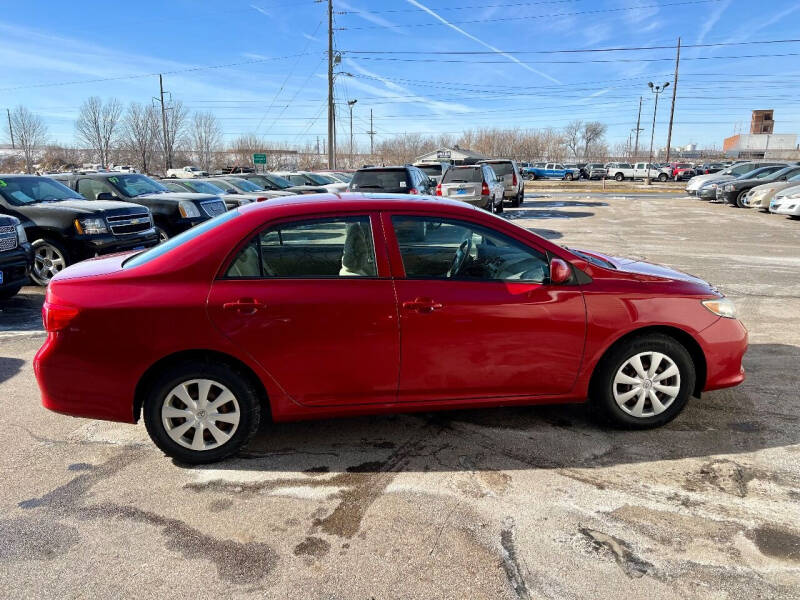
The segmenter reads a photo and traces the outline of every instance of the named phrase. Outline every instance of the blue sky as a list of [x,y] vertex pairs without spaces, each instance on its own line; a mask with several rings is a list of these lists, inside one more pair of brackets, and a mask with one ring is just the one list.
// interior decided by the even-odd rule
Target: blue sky
[[[669,0],[334,0],[337,48],[343,56],[336,88],[339,106],[339,143],[347,136],[347,99],[356,99],[354,129],[359,143],[366,147],[370,108],[374,113],[377,139],[397,133],[458,133],[472,127],[557,128],[576,118],[608,123],[610,144],[626,140],[636,121],[639,96],[644,96],[642,120],[648,142],[653,104],[647,81],[671,81],[675,51],[671,48],[627,52],[545,53],[541,51],[672,45],[680,35],[684,44],[746,42],[800,38],[800,4],[795,0],[715,0],[704,2]],[[0,22],[1,108],[23,104],[45,117],[52,139],[72,144],[75,119],[81,102],[90,95],[147,103],[158,93],[158,72],[164,72],[165,88],[192,110],[210,110],[220,119],[226,140],[253,131],[277,142],[301,145],[326,133],[326,5],[307,0],[204,1],[65,2],[3,2],[4,19]],[[775,108],[776,133],[800,133],[800,109],[797,91],[800,80],[800,42],[683,49],[673,144],[719,145],[737,126],[746,133],[752,108]],[[655,145],[665,144],[670,94],[661,97]]]

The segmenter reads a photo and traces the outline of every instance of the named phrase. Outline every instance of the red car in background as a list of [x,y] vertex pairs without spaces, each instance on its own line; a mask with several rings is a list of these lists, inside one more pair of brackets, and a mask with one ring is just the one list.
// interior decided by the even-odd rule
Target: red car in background
[[[740,384],[744,377],[741,361],[747,345],[747,332],[735,316],[732,303],[703,280],[657,265],[561,247],[501,218],[456,201],[400,195],[341,194],[294,197],[234,209],[144,252],[123,254],[82,262],[59,273],[49,285],[42,313],[48,337],[33,363],[45,408],[70,415],[134,423],[142,415],[151,438],[167,454],[187,464],[222,460],[244,445],[267,414],[276,421],[490,406],[590,401],[597,414],[615,426],[644,429],[665,424],[679,414],[692,394]],[[425,222],[423,240],[415,234]]]

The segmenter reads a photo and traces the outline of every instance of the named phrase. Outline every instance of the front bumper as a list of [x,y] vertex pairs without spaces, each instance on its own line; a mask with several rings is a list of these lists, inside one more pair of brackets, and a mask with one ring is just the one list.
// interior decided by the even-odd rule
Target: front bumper
[[90,235],[76,236],[72,241],[72,246],[76,249],[75,254],[83,259],[141,248],[148,248],[154,246],[158,243],[158,235],[154,227],[139,233],[122,236],[116,236],[112,234]]
[[748,348],[748,334],[746,329],[739,319],[720,318],[700,333],[699,340],[706,359],[706,380],[702,391],[708,391],[736,386],[743,382],[745,378],[745,372],[742,364],[742,360]]
[[15,249],[10,251],[0,253],[0,271],[3,275],[0,285],[0,290],[13,288],[28,283],[28,278],[33,258],[33,253],[30,244],[25,243],[20,245]]
[[793,198],[791,199],[783,199],[780,201],[771,204],[769,209],[771,213],[792,216],[800,216],[800,198]]
[[696,195],[699,198],[703,200],[712,200],[716,198],[717,188],[706,187],[701,189],[697,190]]
[[725,191],[721,188],[717,188],[716,199],[724,203],[735,204],[739,193],[739,191]]

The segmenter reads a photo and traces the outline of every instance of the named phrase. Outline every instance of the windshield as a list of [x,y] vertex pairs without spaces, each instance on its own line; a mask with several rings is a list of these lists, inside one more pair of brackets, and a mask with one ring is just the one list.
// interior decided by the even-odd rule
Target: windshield
[[153,180],[143,175],[137,174],[124,174],[126,175],[112,176],[106,180],[125,196],[130,197],[134,197],[149,194],[155,194],[167,192],[167,188]]
[[442,183],[479,183],[483,181],[483,173],[481,167],[456,167],[448,170],[443,176]]
[[348,173],[341,172],[337,172],[336,175],[339,179],[343,182],[349,183],[352,179],[353,178],[352,174]]
[[285,178],[274,174],[270,174],[261,176],[268,182],[279,189],[285,189],[293,186],[292,182]]
[[240,178],[231,178],[227,180],[232,184],[241,190],[247,192],[257,192],[264,191],[263,188],[250,181],[246,179]]
[[209,182],[203,181],[188,180],[183,183],[184,185],[193,191],[198,193],[202,193],[216,195],[223,193],[225,191],[216,185]]
[[[322,185],[330,184],[331,183],[335,183],[334,181],[330,180],[326,177],[316,174],[312,173],[308,173],[303,175],[306,179],[311,181],[313,184]],[[294,178],[291,179],[294,181]]]
[[779,167],[761,167],[756,169],[752,170],[741,175],[738,178],[743,180],[748,179],[755,179],[764,177],[770,174],[779,169]]
[[238,209],[233,209],[200,224],[158,245],[127,258],[123,264],[123,268],[133,268],[147,263],[155,259],[210,230],[215,228],[239,215]]
[[789,177],[796,175],[800,171],[800,167],[794,166],[790,166],[781,169],[772,173],[777,179],[783,176]]
[[411,187],[411,183],[408,179],[408,174],[404,168],[397,168],[395,169],[373,169],[356,172],[350,184],[350,190],[354,191],[377,190],[386,192],[401,193],[407,193]]
[[438,164],[434,164],[430,165],[417,165],[419,169],[421,169],[424,173],[430,177],[439,177],[442,173],[442,165]]
[[502,177],[505,175],[513,173],[513,167],[512,163],[508,162],[499,162],[497,163],[489,163],[489,165],[494,171],[498,177]]
[[0,179],[0,195],[13,205],[22,206],[36,203],[72,199],[84,200],[85,198],[62,184],[52,179],[38,176],[31,176],[27,177],[16,177],[5,179]]

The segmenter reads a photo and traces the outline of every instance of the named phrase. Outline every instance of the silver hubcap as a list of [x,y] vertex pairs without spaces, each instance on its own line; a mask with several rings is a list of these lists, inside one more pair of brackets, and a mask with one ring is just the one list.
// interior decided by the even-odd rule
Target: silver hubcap
[[182,383],[173,388],[166,396],[162,406],[162,422],[170,438],[183,447],[198,451],[210,450],[224,445],[236,432],[240,419],[240,408],[237,400],[230,390],[220,383],[206,379],[194,379]]
[[680,372],[673,360],[666,355],[658,352],[642,352],[628,359],[617,372],[613,382],[613,392],[616,403],[626,413],[638,418],[652,417],[665,411],[676,399],[680,390]]
[[35,276],[42,281],[48,281],[67,266],[65,258],[58,249],[49,244],[45,243],[37,247],[34,254],[34,263],[33,268]]

